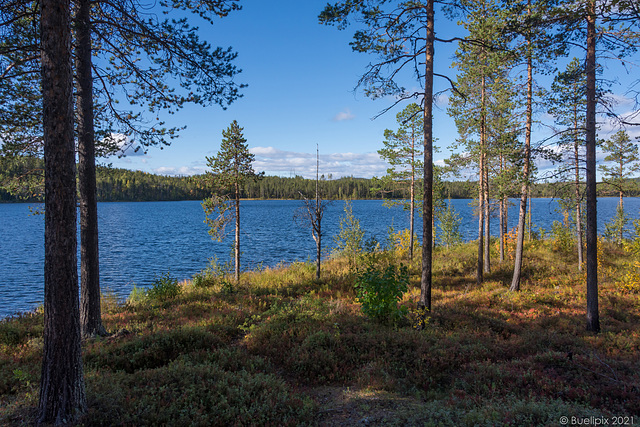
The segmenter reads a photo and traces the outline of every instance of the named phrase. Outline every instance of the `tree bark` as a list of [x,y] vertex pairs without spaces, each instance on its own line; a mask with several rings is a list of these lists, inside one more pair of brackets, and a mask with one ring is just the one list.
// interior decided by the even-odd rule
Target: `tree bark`
[[235,218],[236,222],[235,235],[235,279],[236,283],[239,283],[240,273],[240,190],[238,182],[236,180],[235,187]]
[[527,104],[525,136],[524,162],[523,169],[523,183],[521,189],[521,195],[515,255],[514,270],[512,280],[510,287],[510,291],[520,291],[520,283],[522,266],[524,237],[527,208],[527,198],[529,191],[531,152],[531,139],[533,107],[533,70],[531,46],[531,42],[529,39],[528,43],[529,49],[527,57]]
[[[316,248],[317,252],[316,257],[316,280],[320,281],[321,267],[321,235],[319,232],[318,235],[316,239]],[[320,226],[319,224],[318,227]]]
[[484,246],[483,238],[485,233],[484,226],[484,180],[483,176],[484,164],[484,148],[481,146],[479,170],[479,195],[478,214],[479,218],[478,223],[478,254],[477,261],[476,280],[478,285],[484,281],[483,274]]
[[[503,191],[501,191],[500,199],[499,206],[499,215],[500,219],[499,228],[500,228],[499,235],[500,242],[499,243],[499,257],[501,264],[505,259],[505,248],[504,241],[505,243],[506,225],[506,214],[505,209],[506,205],[505,201],[507,197],[503,195]],[[504,170],[504,158],[501,152],[500,157],[500,169],[501,175]]]
[[41,0],[41,48],[45,174],[45,242],[44,275],[44,345],[39,400],[38,422],[59,425],[76,422],[87,409],[81,353],[81,339],[79,315],[77,260],[75,154],[73,124],[73,102],[71,58],[70,9],[69,1],[55,0]]
[[[576,203],[576,222],[577,244],[578,266],[578,270],[582,272],[583,261],[584,263],[583,254],[582,218],[581,206],[580,185],[579,143],[580,144],[578,137],[579,133],[578,114],[578,107],[577,103],[574,103],[574,109],[573,113],[574,117],[574,177],[574,191]],[[577,91],[574,87],[574,92]]]
[[410,219],[409,258],[411,260],[413,260],[414,233],[415,211],[415,140],[412,136],[411,159],[411,176],[410,199]]
[[319,191],[319,149],[317,145],[316,174],[315,203],[316,203],[315,208],[314,216],[311,220],[312,224],[312,235],[315,228],[315,232],[314,239],[316,242],[317,255],[316,253],[316,280],[320,281],[321,267],[321,239],[322,235],[321,226],[321,222],[323,214],[323,209],[321,205]]
[[597,213],[596,178],[596,30],[595,25],[596,15],[595,10],[596,0],[589,0],[587,15],[587,41],[586,74],[587,85],[586,92],[587,97],[586,112],[586,191],[587,201],[586,208],[587,212],[586,231],[586,238],[587,248],[586,252],[587,294],[587,331],[600,332],[598,301],[597,258]]
[[433,94],[434,50],[434,0],[427,0],[425,7],[427,16],[425,54],[425,75],[424,110],[423,114],[424,124],[424,172],[423,187],[424,191],[423,202],[423,230],[421,292],[418,308],[423,308],[431,312],[432,263],[432,246],[433,188],[433,126],[432,122]]
[[582,224],[581,202],[580,191],[579,159],[578,144],[577,139],[574,143],[574,155],[575,177],[575,187],[576,209],[576,222],[577,244],[578,266],[578,270],[582,272],[582,266],[584,261],[583,256],[583,247]]
[[490,260],[490,213],[489,190],[488,167],[487,163],[487,159],[485,156],[484,189],[484,259],[483,265],[484,273],[491,273]]
[[94,127],[92,78],[91,25],[90,14],[91,4],[90,0],[78,0],[76,4],[75,28],[76,32],[77,120],[78,150],[78,164],[81,248],[81,295],[80,316],[82,336],[106,335],[106,331],[102,324],[101,317],[98,238],[97,193],[96,184]]
[[481,77],[481,111],[480,124],[481,154],[483,158],[482,167],[480,171],[480,178],[482,181],[481,190],[483,193],[482,201],[484,202],[482,208],[484,212],[484,225],[483,272],[490,273],[490,215],[489,194],[487,145],[486,122],[486,79],[485,81],[484,70]]

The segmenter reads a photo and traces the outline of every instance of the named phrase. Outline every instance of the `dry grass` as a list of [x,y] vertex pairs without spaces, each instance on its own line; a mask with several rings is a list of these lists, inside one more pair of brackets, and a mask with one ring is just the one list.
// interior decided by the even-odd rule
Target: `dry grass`
[[[384,326],[363,317],[353,295],[354,272],[343,258],[324,262],[322,282],[314,282],[314,265],[302,263],[244,274],[239,285],[231,287],[218,280],[211,287],[195,287],[183,282],[179,296],[165,301],[147,300],[127,305],[106,294],[103,300],[104,322],[112,337],[84,342],[84,363],[90,409],[84,420],[85,425],[193,424],[200,425],[352,425],[356,423],[394,425],[557,425],[561,416],[619,416],[640,414],[640,294],[619,282],[632,268],[635,257],[614,246],[605,245],[601,258],[600,305],[602,332],[596,336],[585,332],[585,277],[577,270],[572,253],[559,251],[551,242],[533,242],[528,245],[521,293],[508,293],[509,264],[495,265],[482,286],[475,285],[474,244],[461,245],[449,251],[437,249],[434,260],[433,310],[426,330],[417,331],[408,326]],[[0,424],[19,425],[31,423],[37,401],[42,343],[42,312],[0,322]],[[401,303],[413,308],[419,296],[419,260],[410,261],[411,286]],[[390,254],[382,262],[399,262]]]

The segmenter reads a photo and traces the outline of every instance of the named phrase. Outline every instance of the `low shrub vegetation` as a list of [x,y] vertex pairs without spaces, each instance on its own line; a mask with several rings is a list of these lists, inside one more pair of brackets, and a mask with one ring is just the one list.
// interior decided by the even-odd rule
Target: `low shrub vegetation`
[[[572,259],[575,247],[556,232],[551,238],[528,243],[521,292],[508,293],[510,261],[496,265],[480,287],[475,283],[474,243],[435,248],[432,310],[429,314],[415,311],[420,291],[420,257],[407,263],[405,255],[389,249],[359,256],[361,265],[353,266],[354,258],[334,257],[324,262],[322,282],[314,281],[314,264],[298,263],[244,273],[232,287],[224,286],[224,275],[213,268],[194,278],[193,283],[180,284],[168,274],[158,278],[147,291],[136,289],[126,303],[106,303],[102,321],[112,336],[91,338],[82,344],[89,411],[82,420],[83,425],[433,425],[457,426],[496,425],[559,425],[562,417],[590,418],[640,415],[640,299],[637,287],[638,255],[633,246],[602,242],[600,261],[600,311],[602,331],[598,336],[585,332],[585,277]],[[42,348],[42,310],[0,321],[0,425],[32,425],[37,402]],[[424,321],[417,329],[413,317]]]

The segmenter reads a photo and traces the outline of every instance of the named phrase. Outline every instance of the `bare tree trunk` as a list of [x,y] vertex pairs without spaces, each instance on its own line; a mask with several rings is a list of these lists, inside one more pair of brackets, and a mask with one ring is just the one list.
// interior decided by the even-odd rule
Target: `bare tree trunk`
[[528,189],[528,197],[529,201],[528,208],[528,241],[532,241],[532,204],[531,191],[531,187],[529,184]]
[[479,194],[478,215],[479,219],[478,232],[478,252],[476,278],[477,284],[480,284],[484,281],[483,276],[484,244],[483,239],[485,230],[484,229],[484,181],[483,177],[484,163],[484,152],[483,147],[481,147],[479,167]]
[[[577,241],[578,263],[578,270],[582,272],[582,266],[584,261],[583,256],[583,247],[582,224],[581,202],[580,191],[579,159],[578,143],[577,139],[574,143],[574,155],[575,177],[575,187],[576,209],[576,223]],[[577,122],[576,124],[576,131],[577,129]]]
[[504,239],[505,241],[505,211],[504,213],[505,207],[505,198],[501,196],[499,209],[500,209],[499,215],[500,217],[500,225],[499,223],[500,231],[500,237],[499,235],[500,241],[499,247],[500,255],[500,262],[504,262],[505,256]]
[[[620,224],[619,234],[618,239],[618,243],[621,247],[622,246],[623,240],[624,224]],[[620,188],[619,193],[619,208],[622,215],[623,212],[623,192],[622,188]],[[623,165],[621,162],[620,165],[619,175],[622,179],[623,175]]]
[[236,181],[235,188],[235,217],[236,221],[235,236],[235,279],[238,284],[240,276],[240,192],[239,185]]
[[424,121],[424,173],[423,186],[424,190],[423,207],[423,234],[422,257],[421,292],[418,307],[431,311],[432,263],[432,232],[433,204],[433,127],[432,120],[433,94],[434,50],[434,0],[427,0],[425,7],[427,18],[425,52],[425,64]]
[[532,106],[533,92],[533,69],[531,47],[531,42],[529,39],[528,43],[529,49],[527,57],[527,113],[526,111],[527,119],[525,133],[525,143],[523,173],[523,182],[521,190],[521,195],[517,237],[515,252],[515,258],[514,269],[510,291],[519,291],[521,275],[523,255],[523,249],[525,229],[525,223],[527,208],[527,198],[529,191],[531,152],[532,113],[533,114]]
[[[500,250],[499,258],[501,263],[504,262],[505,256],[504,239],[505,241],[505,230],[506,226],[505,221],[505,197],[502,193],[500,196],[499,213],[500,222],[499,227],[500,228],[499,235],[500,242],[499,245],[499,252]],[[504,157],[502,153],[500,153],[500,159],[499,157],[500,165],[500,173],[502,174],[504,170]],[[503,193],[503,190],[500,192]]]
[[409,259],[413,260],[414,233],[415,211],[415,151],[414,140],[412,137],[411,158],[411,176],[410,199],[410,220]]
[[[321,239],[322,235],[321,226],[321,222],[323,214],[322,207],[320,202],[319,187],[319,149],[317,145],[316,177],[315,200],[316,203],[315,208],[314,216],[311,220],[312,224],[312,233],[316,242],[317,255],[316,258],[316,280],[320,281],[321,265]],[[315,228],[315,235],[313,232]]]
[[487,143],[486,126],[486,86],[485,77],[483,73],[481,84],[481,111],[480,124],[481,154],[483,157],[483,167],[480,172],[480,179],[483,181],[481,186],[483,193],[484,226],[483,273],[490,273],[490,215],[488,169]]
[[41,0],[41,5],[42,79],[45,179],[44,335],[44,343],[40,389],[38,423],[74,424],[87,409],[81,353],[81,339],[79,311],[77,260],[75,154],[73,124],[73,100],[71,60],[70,5],[68,1],[58,0]]
[[[578,270],[582,272],[582,266],[584,261],[583,256],[582,216],[581,207],[580,184],[579,144],[580,144],[578,137],[580,127],[578,121],[578,105],[574,104],[574,153],[574,191],[576,203],[576,222],[577,244],[578,266]],[[578,85],[575,82],[574,86]]]
[[491,273],[490,260],[490,209],[489,190],[488,169],[487,160],[485,157],[484,198],[484,219],[485,223],[484,228],[485,233],[484,234],[484,273]]
[[317,251],[316,262],[316,280],[320,280],[321,268],[321,235],[319,235],[316,239],[316,247]]
[[596,0],[589,0],[587,16],[587,46],[586,69],[587,86],[586,125],[586,187],[587,201],[586,208],[587,212],[586,233],[587,248],[586,253],[587,291],[587,331],[600,332],[598,300],[597,255],[597,211],[596,178],[596,30],[595,25],[596,17],[595,8]]
[[91,23],[90,16],[91,2],[87,0],[79,0],[76,4],[76,64],[77,86],[77,124],[78,146],[78,168],[81,244],[81,293],[80,316],[82,336],[106,335],[106,331],[102,324],[101,316],[98,238],[98,221],[95,158],[94,125],[92,82]]

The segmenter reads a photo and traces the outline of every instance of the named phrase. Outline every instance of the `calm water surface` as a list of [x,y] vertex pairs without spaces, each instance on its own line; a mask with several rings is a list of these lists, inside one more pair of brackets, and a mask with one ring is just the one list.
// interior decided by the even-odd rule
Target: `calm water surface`
[[[207,266],[209,259],[215,256],[222,261],[228,260],[233,238],[233,229],[229,228],[228,239],[219,243],[209,238],[202,208],[198,201],[169,202],[98,203],[99,222],[101,286],[123,297],[128,295],[133,285],[147,285],[157,276],[168,272],[180,279],[189,278]],[[42,303],[43,298],[44,216],[30,216],[29,204],[0,204],[0,319],[16,312],[30,310]],[[241,263],[243,269],[250,269],[259,265],[274,266],[281,262],[304,261],[315,258],[315,245],[309,228],[303,228],[294,222],[294,213],[301,205],[301,201],[242,201],[241,206]],[[391,223],[397,230],[408,227],[408,214],[399,207],[391,209],[382,206],[382,201],[353,201],[353,212],[367,233],[367,237],[375,236],[379,241],[384,241]],[[533,199],[533,224],[550,230],[552,221],[561,219],[555,199]],[[323,245],[328,251],[333,245],[332,236],[338,233],[340,217],[344,214],[344,201],[335,201],[328,207],[323,220],[323,227],[326,233]],[[452,200],[452,204],[461,216],[462,223],[461,231],[466,241],[477,237],[477,218],[473,216],[469,200]],[[615,213],[617,198],[600,198],[598,204],[599,233],[604,230],[604,225]],[[625,198],[625,210],[634,219],[639,218],[640,198]],[[509,214],[509,228],[513,228],[517,220],[517,200],[513,199]],[[492,235],[498,235],[498,221],[494,219],[491,227]],[[421,236],[421,217],[416,220],[417,234]]]

